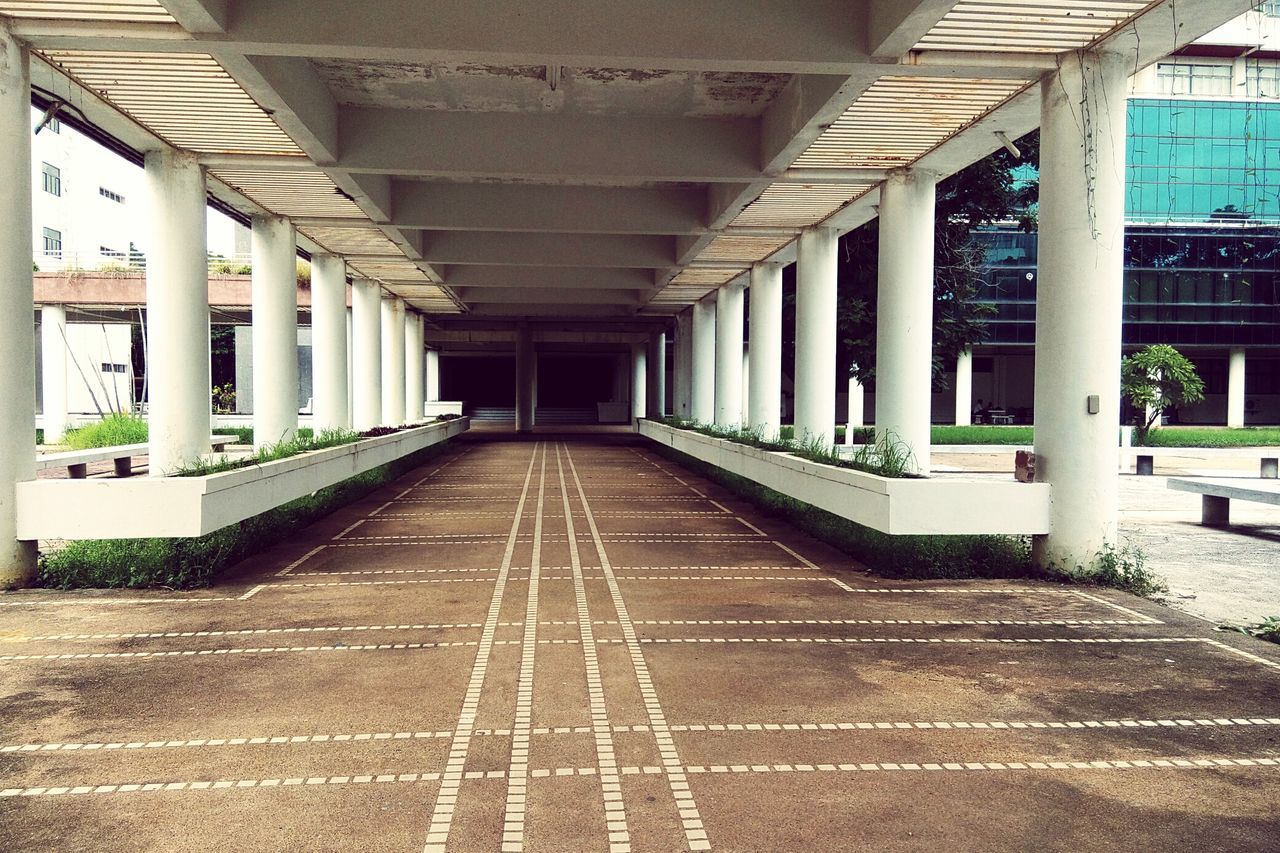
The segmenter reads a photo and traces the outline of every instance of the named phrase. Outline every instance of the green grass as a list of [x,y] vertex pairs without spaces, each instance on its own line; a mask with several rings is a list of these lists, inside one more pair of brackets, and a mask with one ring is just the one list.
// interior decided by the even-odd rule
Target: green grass
[[[254,431],[252,427],[249,427],[217,427],[213,430],[213,434],[237,435],[237,444],[254,444]],[[296,434],[300,438],[308,438],[314,435],[312,427],[299,427]]]
[[40,428],[36,430],[36,434],[35,443],[38,445],[44,445],[44,430]]
[[1208,448],[1225,447],[1280,446],[1280,427],[1217,428],[1209,427],[1166,427],[1152,430],[1148,436],[1145,446],[1162,447],[1203,447]]
[[107,416],[101,421],[77,428],[67,430],[64,441],[67,446],[78,450],[144,443],[148,440],[148,429],[146,421],[135,416],[117,413]]
[[85,540],[70,542],[64,549],[41,556],[36,585],[63,589],[92,587],[122,588],[160,587],[181,589],[206,586],[220,573],[241,560],[275,544],[335,510],[365,496],[444,451],[447,442],[439,443],[396,461],[348,479],[277,508],[197,538],[160,538],[129,540]]
[[172,474],[181,477],[201,476],[235,470],[282,459],[302,453],[351,443],[360,440],[361,434],[350,430],[324,430],[317,436],[309,430],[305,436],[300,429],[298,438],[288,442],[282,442],[261,448],[249,457],[234,459],[224,457],[216,461],[201,460],[191,463]]
[[971,425],[973,426],[932,426],[931,431],[931,443],[935,445],[1029,445],[1033,443],[1033,427],[1027,426]]

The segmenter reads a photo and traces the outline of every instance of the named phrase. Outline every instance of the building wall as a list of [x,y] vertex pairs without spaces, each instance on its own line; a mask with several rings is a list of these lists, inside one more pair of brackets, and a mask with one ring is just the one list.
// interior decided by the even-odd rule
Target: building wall
[[[68,350],[67,387],[68,413],[93,415],[132,410],[134,403],[131,337],[132,333],[130,324],[112,323],[100,324],[68,322],[66,344]],[[36,326],[36,384],[38,413],[43,413],[43,366],[40,323]]]
[[[252,327],[245,325],[235,326],[235,363],[236,413],[248,414],[253,412]],[[297,395],[299,411],[308,414],[312,413],[313,382],[312,374],[311,339],[312,331],[310,327],[297,327],[298,341],[297,355],[298,379]]]

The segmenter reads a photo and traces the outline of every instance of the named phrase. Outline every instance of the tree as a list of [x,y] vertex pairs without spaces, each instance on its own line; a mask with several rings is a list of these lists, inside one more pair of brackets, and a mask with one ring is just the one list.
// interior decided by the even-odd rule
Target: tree
[[[942,384],[946,368],[962,350],[986,338],[985,322],[993,309],[977,301],[984,261],[982,246],[972,238],[973,229],[996,222],[1016,220],[1024,231],[1035,230],[1034,204],[1039,192],[1034,170],[1038,165],[1038,131],[1017,141],[1023,157],[1019,160],[1004,148],[939,183],[937,194],[935,243],[934,364],[935,384]],[[875,219],[841,238],[838,268],[838,358],[864,381],[875,375],[878,223]]]
[[1203,400],[1204,384],[1193,363],[1171,346],[1159,344],[1150,346],[1122,359],[1121,370],[1122,393],[1135,410],[1138,444],[1145,444],[1149,432],[1166,409]]

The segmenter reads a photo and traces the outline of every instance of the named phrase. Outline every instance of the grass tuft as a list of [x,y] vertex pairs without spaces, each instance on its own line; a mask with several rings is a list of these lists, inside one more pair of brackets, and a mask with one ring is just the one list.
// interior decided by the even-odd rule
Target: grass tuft
[[148,440],[148,426],[145,420],[129,414],[116,413],[107,416],[100,421],[80,427],[67,430],[63,443],[73,449],[80,450],[144,443]]
[[236,459],[224,457],[216,461],[196,460],[176,471],[172,476],[186,477],[201,476],[245,468],[290,457],[298,454],[347,444],[360,440],[360,434],[349,429],[322,430],[319,434],[302,435],[300,429],[298,437],[291,441],[269,445],[259,449],[252,456]]

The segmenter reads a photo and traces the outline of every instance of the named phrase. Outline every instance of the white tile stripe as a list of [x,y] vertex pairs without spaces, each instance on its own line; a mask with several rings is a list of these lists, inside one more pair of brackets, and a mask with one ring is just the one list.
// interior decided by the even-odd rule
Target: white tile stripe
[[1234,647],[1220,641],[1212,639],[1206,639],[1203,641],[1214,647],[1272,669],[1280,669],[1280,663],[1251,653]]
[[495,576],[498,569],[494,568],[450,568],[388,569],[364,569],[299,572],[294,573],[291,577],[357,576],[374,575],[431,574],[442,574],[453,573],[466,574],[487,573]]
[[[452,742],[442,783],[437,793],[423,853],[445,853],[476,716],[501,608],[503,595],[529,490],[540,442],[534,445],[495,584],[480,641]],[[386,583],[414,583],[418,581],[392,581]]]
[[541,561],[541,547],[546,476],[547,448],[545,443],[542,447],[542,456],[536,505],[533,540],[517,687],[515,714],[511,730],[510,754],[504,812],[501,850],[505,853],[521,853],[524,848],[524,832],[527,801],[535,658],[537,644],[538,584]]
[[[1068,638],[979,638],[957,637],[908,638],[900,637],[752,637],[748,638],[730,637],[677,637],[673,638],[640,638],[637,642],[651,644],[822,644],[833,645],[856,644],[909,644],[932,645],[954,644],[1035,645],[1081,644],[1092,645],[1182,643],[1200,643],[1213,645],[1215,641],[1200,637],[1136,637]],[[618,640],[599,642],[623,642]]]
[[312,549],[274,574],[278,577],[283,577],[288,575],[298,568],[308,560],[325,549],[326,545],[320,545]]
[[[776,773],[962,771],[1142,770],[1280,768],[1280,758],[1266,756],[1246,757],[1146,758],[1075,761],[948,761],[944,757],[931,762],[907,763],[870,762],[831,764],[766,764],[651,766],[625,766],[620,768],[620,775],[663,775],[684,779],[687,774],[769,774]],[[20,797],[220,790],[239,790],[261,788],[382,783],[409,783],[447,779],[447,772],[376,774],[207,781],[188,781],[12,788],[0,789],[0,798]],[[543,778],[599,775],[599,769],[594,767],[533,768],[529,774],[531,778]],[[504,778],[506,770],[466,771],[460,776],[467,779]]]
[[1146,615],[1138,611],[1108,600],[1103,597],[1091,594],[1078,590],[1073,590],[1074,594],[1081,598],[1129,615],[1142,620],[1150,624],[1165,624],[1160,620]]
[[326,633],[352,631],[363,632],[416,630],[431,629],[435,630],[480,628],[482,623],[420,623],[409,624],[281,627],[188,631],[39,635],[24,637],[6,637],[5,642],[62,641],[116,639],[157,639],[309,633]]
[[[978,721],[885,721],[773,723],[699,723],[669,724],[670,731],[686,733],[910,730],[927,731],[942,730],[1011,731],[1033,729],[1078,730],[1133,728],[1215,728],[1280,726],[1280,717],[1216,717],[1211,719],[1169,716],[1149,719],[1045,721],[996,720]],[[44,753],[62,751],[105,751],[170,748],[211,748],[233,746],[280,746],[396,740],[451,738],[453,730],[437,731],[320,734],[283,736],[279,735],[178,740],[31,743],[0,745],[0,753]],[[529,730],[532,735],[593,734],[594,726],[534,727]],[[610,725],[610,731],[616,733],[646,733],[652,731],[648,725]],[[511,729],[473,730],[473,736],[511,736]]]
[[210,649],[144,651],[23,654],[0,655],[0,662],[48,661],[53,660],[94,660],[181,657],[222,657],[240,655],[255,655],[285,653],[374,651],[391,650],[419,650],[452,647],[477,646],[478,641],[455,641],[451,642],[424,642],[280,647],[257,647],[247,648],[229,647]]
[[560,449],[557,444],[557,468],[564,513],[566,518],[567,534],[574,581],[574,590],[580,640],[584,653],[584,661],[594,742],[598,764],[601,768],[601,789],[610,841],[610,853],[630,853],[630,838],[612,734],[613,729],[609,723],[603,685],[596,647],[596,642],[585,589],[580,555]]
[[689,850],[710,850],[711,845],[681,764],[677,750],[655,690],[617,580],[614,576],[608,557],[569,447],[565,444],[564,451],[595,546],[628,650],[647,715],[654,735],[670,790],[676,802]]

